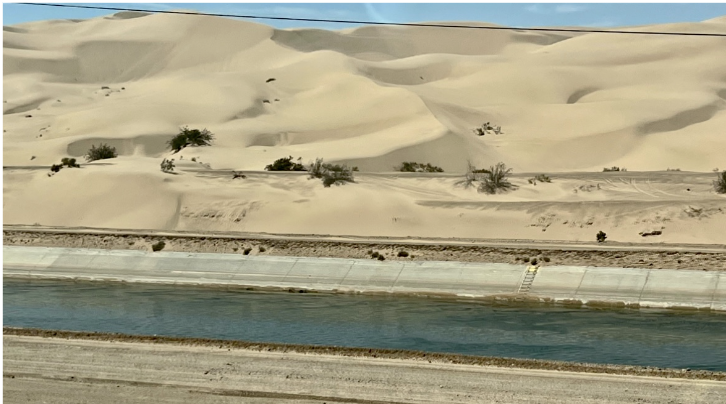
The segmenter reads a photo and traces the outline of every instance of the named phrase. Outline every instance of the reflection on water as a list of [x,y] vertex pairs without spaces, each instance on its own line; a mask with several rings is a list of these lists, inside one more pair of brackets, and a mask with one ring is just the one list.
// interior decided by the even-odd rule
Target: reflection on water
[[478,355],[640,365],[726,371],[726,314],[643,310],[605,310],[501,306],[494,306],[468,301],[453,302],[434,299],[235,291],[207,289],[114,284],[4,280],[4,325],[55,329],[166,335],[272,342],[405,349]]

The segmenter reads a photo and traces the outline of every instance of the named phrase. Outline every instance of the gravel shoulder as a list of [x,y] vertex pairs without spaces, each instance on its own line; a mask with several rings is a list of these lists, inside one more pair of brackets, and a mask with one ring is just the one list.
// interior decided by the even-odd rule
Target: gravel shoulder
[[499,365],[468,363],[455,355],[423,356],[419,353],[337,349],[332,347],[309,348],[268,344],[250,344],[245,347],[228,342],[103,335],[77,333],[43,332],[35,335],[4,329],[4,399],[8,402],[51,400],[56,403],[89,402],[95,397],[109,403],[150,400],[157,402],[230,402],[234,399],[254,403],[288,402],[293,403],[339,402],[343,403],[518,402],[559,403],[630,403],[645,400],[650,403],[714,403],[726,394],[725,374],[710,372],[690,372],[635,368],[604,366],[599,368],[619,368],[623,374],[579,373],[568,370],[525,369],[502,361]]

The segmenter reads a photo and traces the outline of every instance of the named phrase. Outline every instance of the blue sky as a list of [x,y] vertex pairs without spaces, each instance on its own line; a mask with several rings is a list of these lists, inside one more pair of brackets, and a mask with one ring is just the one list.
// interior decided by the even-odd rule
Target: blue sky
[[[726,15],[726,3],[703,3],[699,4],[679,3],[598,3],[538,3],[464,3],[458,4],[442,3],[244,3],[75,3],[82,5],[161,10],[183,9],[211,13],[239,14],[324,19],[362,20],[396,22],[451,21],[479,21],[519,27],[556,26],[613,27],[663,23],[700,21]],[[24,22],[51,19],[85,19],[113,13],[109,11],[70,9],[3,3],[3,25],[11,25]],[[262,20],[255,21],[280,28],[297,27],[314,27],[330,29],[343,29],[352,25]]]

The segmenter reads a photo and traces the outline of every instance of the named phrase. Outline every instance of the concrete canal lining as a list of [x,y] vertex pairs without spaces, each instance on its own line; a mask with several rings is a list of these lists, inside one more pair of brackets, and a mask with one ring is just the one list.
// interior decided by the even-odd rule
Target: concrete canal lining
[[347,292],[439,295],[497,299],[528,299],[589,304],[626,305],[639,307],[690,308],[726,311],[726,273],[713,271],[560,266],[547,266],[540,268],[527,294],[517,293],[526,271],[525,265],[424,261],[378,261],[362,259],[279,257],[230,254],[163,252],[149,252],[128,250],[82,249],[12,246],[3,246],[3,277],[131,282],[183,285],[209,285],[229,287],[300,289],[328,292]]

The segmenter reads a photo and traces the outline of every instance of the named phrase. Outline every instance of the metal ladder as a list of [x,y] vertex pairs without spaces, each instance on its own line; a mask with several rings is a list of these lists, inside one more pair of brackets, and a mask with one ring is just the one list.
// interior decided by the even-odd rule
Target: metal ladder
[[530,271],[528,267],[525,271],[525,275],[520,285],[517,294],[526,294],[529,292],[538,270],[534,271]]

